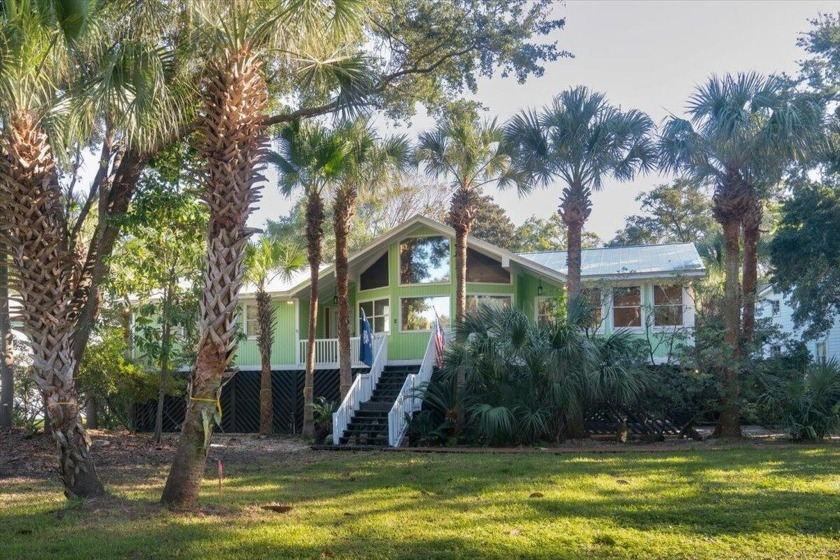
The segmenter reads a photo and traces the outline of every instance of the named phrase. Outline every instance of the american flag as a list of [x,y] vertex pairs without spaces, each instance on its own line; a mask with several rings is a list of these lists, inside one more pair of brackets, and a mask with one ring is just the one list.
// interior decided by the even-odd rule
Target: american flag
[[440,319],[436,313],[436,320],[434,336],[434,340],[436,352],[436,365],[438,368],[442,368],[444,364],[444,358],[445,336],[444,330],[441,324]]

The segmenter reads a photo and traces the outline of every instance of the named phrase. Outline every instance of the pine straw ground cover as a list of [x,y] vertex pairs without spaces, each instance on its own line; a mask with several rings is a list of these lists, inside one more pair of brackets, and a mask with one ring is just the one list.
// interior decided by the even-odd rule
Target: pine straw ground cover
[[[155,448],[140,438],[125,437],[125,443],[113,442],[114,453],[94,445],[102,459],[101,476],[117,498],[85,504],[64,501],[57,480],[38,467],[29,471],[0,462],[0,558],[20,558],[499,558],[839,558],[840,550],[840,446],[754,446],[743,444],[717,449],[691,444],[663,452],[593,453],[588,451],[555,453],[550,450],[518,454],[434,454],[363,452],[314,452],[287,440],[268,440],[265,453],[231,442],[210,452],[225,461],[224,493],[220,498],[216,479],[206,480],[200,511],[187,514],[164,511],[156,503],[163,485],[171,444]],[[14,452],[0,442],[0,452],[7,458]]]

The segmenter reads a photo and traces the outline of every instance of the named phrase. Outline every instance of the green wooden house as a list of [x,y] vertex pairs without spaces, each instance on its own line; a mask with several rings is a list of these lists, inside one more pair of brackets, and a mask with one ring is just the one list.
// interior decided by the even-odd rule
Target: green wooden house
[[[433,327],[437,318],[446,329],[454,312],[455,296],[454,229],[419,215],[381,236],[349,259],[351,320],[354,367],[359,369],[353,388],[334,416],[335,443],[356,439],[374,443],[400,444],[405,426],[405,415],[420,407],[412,389],[430,378],[434,360]],[[650,342],[652,361],[666,360],[671,345],[666,342],[678,332],[690,337],[694,322],[693,280],[706,274],[701,260],[693,244],[664,245],[583,250],[582,278],[586,295],[601,304],[596,332],[606,334],[623,328]],[[468,240],[467,309],[483,304],[516,307],[540,322],[551,321],[566,278],[566,255],[562,251],[516,254],[473,237]],[[304,270],[291,279],[268,286],[275,303],[276,327],[271,367],[277,380],[276,393],[289,395],[275,398],[274,410],[282,416],[274,425],[281,431],[295,431],[302,414],[301,395],[309,308],[309,272]],[[334,266],[325,266],[320,272],[316,350],[315,392],[337,400],[338,364],[337,316]],[[235,359],[240,383],[250,375],[255,379],[261,364],[256,340],[257,317],[253,286],[245,286],[240,300],[242,328],[245,335]],[[358,361],[358,318],[363,310],[373,329],[375,361],[371,369]],[[257,385],[245,395],[230,390],[229,401],[239,396],[239,411],[248,400],[256,430]],[[247,431],[243,425],[233,425],[230,431]]]

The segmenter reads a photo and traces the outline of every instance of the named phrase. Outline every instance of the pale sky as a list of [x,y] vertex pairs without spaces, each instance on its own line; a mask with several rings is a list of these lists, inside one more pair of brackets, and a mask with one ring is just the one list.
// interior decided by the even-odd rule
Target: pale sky
[[[811,27],[808,21],[821,13],[840,11],[840,0],[688,1],[570,0],[557,8],[557,14],[566,17],[566,28],[556,34],[559,46],[574,53],[575,59],[562,59],[548,65],[544,76],[520,86],[515,80],[498,78],[481,82],[476,96],[501,122],[526,106],[541,107],[549,102],[555,94],[571,86],[582,85],[604,92],[612,104],[646,111],[658,125],[669,113],[682,115],[685,102],[697,84],[704,82],[711,74],[754,70],[762,73],[797,72],[797,62],[806,56],[796,44],[797,36]],[[637,194],[665,181],[667,177],[649,175],[628,183],[608,182],[593,198],[593,212],[586,227],[607,241],[622,227],[625,217],[639,211],[634,199]],[[486,188],[507,211],[516,225],[533,215],[544,218],[556,211],[561,184],[520,199],[513,193],[499,193],[491,186]],[[278,194],[274,183],[266,187],[260,209],[252,215],[251,223],[259,228],[267,218],[275,218],[288,213],[290,203]],[[416,138],[416,132],[432,125],[428,119],[417,119],[409,133]]]

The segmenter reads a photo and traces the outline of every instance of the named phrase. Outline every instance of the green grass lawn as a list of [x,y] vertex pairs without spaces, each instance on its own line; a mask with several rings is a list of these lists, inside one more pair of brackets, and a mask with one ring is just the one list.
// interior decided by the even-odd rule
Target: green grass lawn
[[[576,454],[530,453],[520,455],[304,452],[227,467],[225,493],[220,499],[215,481],[207,480],[200,514],[175,514],[156,507],[165,470],[102,468],[103,477],[121,501],[101,507],[65,502],[54,482],[29,479],[0,480],[0,558],[23,558],[539,558],[840,558],[840,447],[819,447],[677,451],[666,453]],[[268,503],[293,506],[290,512],[277,513],[260,508]]]

